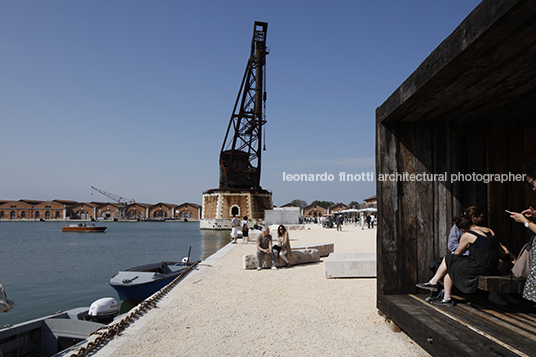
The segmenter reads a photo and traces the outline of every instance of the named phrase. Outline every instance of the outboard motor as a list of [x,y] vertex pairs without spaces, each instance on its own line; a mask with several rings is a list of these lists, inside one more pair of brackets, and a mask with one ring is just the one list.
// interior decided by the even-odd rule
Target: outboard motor
[[88,318],[89,320],[105,324],[109,324],[119,313],[119,307],[118,303],[116,299],[109,297],[105,297],[107,298],[102,298],[95,301],[91,304],[88,313]]

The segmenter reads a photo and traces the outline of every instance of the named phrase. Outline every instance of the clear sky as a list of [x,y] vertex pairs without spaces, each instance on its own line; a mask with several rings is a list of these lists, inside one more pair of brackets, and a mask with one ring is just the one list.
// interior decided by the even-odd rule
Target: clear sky
[[[274,205],[282,205],[294,199],[342,202],[360,201],[375,194],[376,181],[340,182],[340,173],[359,175],[375,171],[375,111],[481,1],[477,0],[335,0],[331,1],[253,0],[244,1],[112,0],[75,1],[71,0],[0,0],[0,199],[66,199],[80,201],[107,201],[106,197],[92,190],[91,186],[143,203],[202,203],[202,191],[219,186],[218,167],[219,153],[249,55],[254,21],[268,22],[267,45],[271,50],[267,58],[266,149],[263,158],[261,186],[272,191]],[[333,181],[291,182],[283,180],[283,174],[333,174]]]

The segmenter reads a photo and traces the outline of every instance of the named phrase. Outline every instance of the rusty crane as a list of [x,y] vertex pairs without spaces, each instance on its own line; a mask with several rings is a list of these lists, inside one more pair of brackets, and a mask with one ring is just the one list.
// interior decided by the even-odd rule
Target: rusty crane
[[265,104],[266,100],[265,77],[266,56],[269,52],[266,46],[267,23],[255,21],[250,55],[229,123],[220,154],[220,189],[251,189],[256,191],[261,190],[260,183],[261,165],[262,129],[265,122]]

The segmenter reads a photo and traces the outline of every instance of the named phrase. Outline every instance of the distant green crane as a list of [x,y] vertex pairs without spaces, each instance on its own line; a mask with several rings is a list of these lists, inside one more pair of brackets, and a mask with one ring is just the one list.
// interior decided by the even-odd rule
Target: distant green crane
[[108,192],[97,188],[93,186],[90,187],[105,196],[111,199],[116,202],[117,202],[117,205],[119,213],[119,219],[126,219],[127,204],[128,205],[135,203],[135,199],[126,199],[122,197]]

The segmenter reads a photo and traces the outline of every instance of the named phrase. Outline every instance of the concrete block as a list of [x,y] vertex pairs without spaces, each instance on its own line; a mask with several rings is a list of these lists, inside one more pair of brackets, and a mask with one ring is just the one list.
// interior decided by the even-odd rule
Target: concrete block
[[337,253],[331,253],[328,258],[324,262],[324,270],[326,278],[345,278],[368,277],[376,277],[377,273],[376,264],[376,252],[339,252]]
[[[297,251],[292,250],[292,256],[289,262],[293,265],[302,264],[321,261],[318,250],[314,249],[305,249]],[[256,254],[249,254],[243,256],[243,269],[256,269],[257,267]],[[262,268],[271,268],[271,256],[267,255],[263,255]],[[276,262],[276,267],[283,267],[287,265],[280,257]]]
[[319,251],[320,257],[324,257],[329,256],[331,252],[332,254],[334,251],[334,244],[332,243],[317,243],[319,244],[314,244],[299,246],[292,246],[292,251],[296,250],[309,249],[316,249]]

